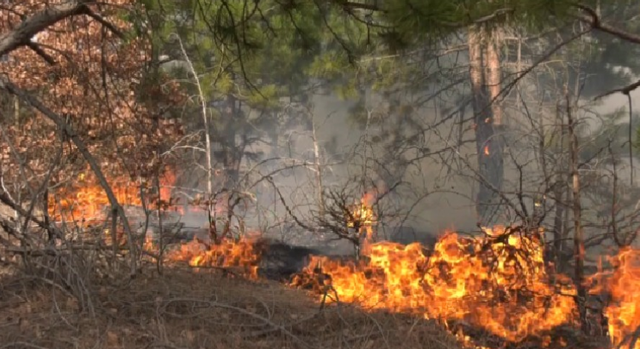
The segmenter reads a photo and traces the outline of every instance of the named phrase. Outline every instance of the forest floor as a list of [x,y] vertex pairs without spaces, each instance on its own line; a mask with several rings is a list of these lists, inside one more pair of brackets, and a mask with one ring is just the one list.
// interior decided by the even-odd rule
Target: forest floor
[[0,348],[252,348],[352,348],[356,349],[395,348],[451,349],[460,347],[453,336],[435,323],[398,314],[366,312],[347,305],[321,307],[319,300],[304,291],[292,289],[276,282],[254,281],[222,276],[218,273],[198,272],[188,269],[166,269],[161,275],[146,269],[145,274],[114,287],[115,282],[93,282],[80,299],[67,290],[40,281],[6,273],[0,276]]

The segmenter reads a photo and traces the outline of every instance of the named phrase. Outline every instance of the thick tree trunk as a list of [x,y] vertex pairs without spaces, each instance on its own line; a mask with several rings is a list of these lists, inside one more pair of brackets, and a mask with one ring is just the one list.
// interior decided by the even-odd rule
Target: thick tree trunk
[[481,178],[478,193],[476,199],[476,209],[480,223],[484,225],[491,225],[498,211],[497,193],[502,187],[504,167],[503,157],[503,140],[496,136],[495,126],[502,123],[502,112],[500,106],[491,102],[496,99],[500,91],[500,62],[497,47],[490,41],[494,41],[480,26],[471,26],[468,32],[468,44],[470,64],[469,72],[473,99],[473,109],[475,117],[476,144],[478,160],[478,171]]

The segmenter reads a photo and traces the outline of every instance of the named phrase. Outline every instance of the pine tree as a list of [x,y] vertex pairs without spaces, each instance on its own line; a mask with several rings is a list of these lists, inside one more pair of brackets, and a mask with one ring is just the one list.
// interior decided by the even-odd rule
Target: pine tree
[[[243,159],[256,157],[248,149],[253,145],[264,140],[276,144],[280,127],[306,123],[285,113],[283,108],[292,102],[306,104],[315,85],[343,79],[341,72],[352,53],[349,48],[339,44],[352,45],[353,38],[334,39],[334,34],[325,32],[322,28],[330,27],[339,20],[332,11],[324,9],[311,2],[290,2],[283,4],[276,1],[249,2],[240,0],[222,2],[214,1],[185,2],[151,1],[146,4],[157,57],[164,55],[177,62],[190,60],[198,74],[203,94],[206,101],[207,116],[211,124],[209,136],[216,148],[213,156],[220,164],[225,175],[220,187],[230,189],[236,187]],[[194,131],[203,128],[198,102],[184,118]],[[186,69],[174,69],[173,73],[184,81],[192,81],[192,73]],[[183,84],[193,95],[198,93],[192,82]],[[341,34],[349,35],[348,24],[336,29]],[[174,65],[184,68],[184,64],[178,63]]]

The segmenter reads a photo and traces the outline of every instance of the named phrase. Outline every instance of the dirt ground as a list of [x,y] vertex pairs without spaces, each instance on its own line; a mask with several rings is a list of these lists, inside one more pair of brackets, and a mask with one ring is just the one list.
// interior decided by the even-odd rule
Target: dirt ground
[[[346,305],[323,307],[310,294],[270,282],[254,282],[207,272],[197,272],[187,269],[173,269],[164,271],[162,276],[149,272],[130,281],[121,281],[119,286],[95,283],[81,303],[66,290],[36,280],[10,275],[0,276],[0,348],[270,348],[356,348],[408,348],[447,349],[460,348],[455,339],[435,323],[396,314],[368,313]],[[86,304],[81,310],[79,304]]]

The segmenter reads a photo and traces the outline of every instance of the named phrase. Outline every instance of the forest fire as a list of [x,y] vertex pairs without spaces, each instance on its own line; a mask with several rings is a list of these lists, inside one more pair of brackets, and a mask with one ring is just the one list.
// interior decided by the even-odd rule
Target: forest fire
[[575,292],[568,281],[563,285],[550,286],[542,257],[542,247],[537,239],[527,236],[520,236],[508,229],[499,227],[494,230],[488,230],[486,238],[464,238],[452,232],[446,233],[436,245],[432,256],[427,256],[423,251],[423,246],[417,243],[405,246],[387,242],[373,243],[368,250],[368,262],[342,263],[322,257],[314,257],[307,269],[293,281],[292,285],[299,285],[319,270],[330,277],[332,287],[340,302],[355,303],[367,309],[382,309],[418,315],[433,319],[464,321],[511,341],[519,341],[530,335],[537,335],[561,325],[574,322],[576,318],[573,296]]
[[595,287],[591,288],[591,293],[609,293],[611,298],[610,303],[605,309],[604,314],[608,319],[608,327],[609,335],[613,344],[620,345],[635,349],[640,349],[640,342],[633,343],[640,334],[640,295],[637,291],[640,287],[640,250],[626,247],[617,255],[609,258],[614,270],[610,272],[600,272],[591,278],[595,283]]
[[347,227],[349,228],[356,229],[358,235],[364,239],[364,241],[370,241],[373,237],[373,227],[376,222],[376,216],[372,207],[375,199],[375,194],[372,192],[367,192],[361,199],[359,204],[353,205],[350,209],[347,219]]
[[[367,193],[353,209],[347,222],[349,228],[356,229],[365,242],[361,258],[357,260],[337,260],[324,256],[312,256],[304,269],[291,278],[288,286],[315,289],[325,301],[352,303],[368,310],[381,310],[408,314],[449,323],[464,323],[510,342],[519,342],[529,337],[546,338],[555,329],[562,326],[578,327],[579,319],[575,298],[577,292],[571,280],[561,275],[550,275],[543,257],[544,247],[539,232],[533,233],[517,228],[499,226],[484,230],[485,235],[478,237],[464,237],[454,232],[445,232],[430,252],[418,243],[406,245],[384,241],[370,242],[377,219],[373,206],[375,194]],[[605,310],[612,344],[626,343],[640,325],[640,296],[630,291],[640,287],[640,253],[628,248],[611,260],[616,270],[608,274],[602,273],[593,278],[599,284],[590,293],[607,292],[613,299]],[[247,235],[237,239],[230,237],[213,242],[205,242],[196,238],[164,254],[169,263],[185,263],[196,269],[215,269],[257,280],[264,250],[258,235]],[[101,189],[93,184],[77,190],[73,200],[64,201],[74,214],[96,217],[101,206],[109,205]],[[135,205],[139,203],[139,188],[135,186],[114,187],[119,200]],[[167,199],[170,193],[162,191],[161,198]],[[165,183],[172,181],[168,176]],[[640,349],[637,344],[632,348]]]
[[[107,195],[95,176],[90,172],[86,173],[80,173],[72,184],[58,189],[54,194],[49,197],[48,204],[49,214],[54,221],[77,222],[81,225],[90,224],[94,221],[105,219],[104,208],[110,206]],[[142,206],[142,192],[146,193],[151,186],[146,182],[137,183],[124,176],[107,179],[120,205],[127,206]],[[168,170],[160,179],[160,201],[169,202],[171,187],[175,180],[175,175]],[[145,199],[154,199],[151,194]]]
[[248,236],[239,238],[237,241],[229,238],[219,242],[209,244],[198,240],[194,240],[181,246],[178,250],[173,251],[168,254],[168,260],[176,262],[187,262],[190,266],[198,268],[227,268],[231,270],[235,268],[239,269],[239,274],[254,280],[258,279],[258,266],[260,261],[261,255],[257,245],[257,236]]

